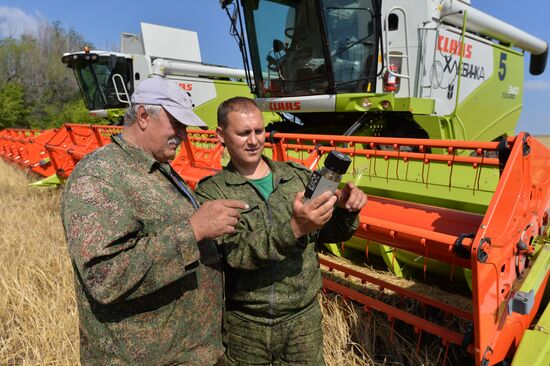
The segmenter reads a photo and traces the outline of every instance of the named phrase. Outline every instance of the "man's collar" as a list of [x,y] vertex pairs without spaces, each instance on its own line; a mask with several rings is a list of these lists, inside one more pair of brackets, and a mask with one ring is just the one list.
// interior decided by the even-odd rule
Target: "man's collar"
[[129,155],[136,164],[144,169],[149,173],[150,173],[159,168],[160,164],[154,157],[138,147],[124,140],[121,134],[111,135],[112,142],[116,144],[124,151]]

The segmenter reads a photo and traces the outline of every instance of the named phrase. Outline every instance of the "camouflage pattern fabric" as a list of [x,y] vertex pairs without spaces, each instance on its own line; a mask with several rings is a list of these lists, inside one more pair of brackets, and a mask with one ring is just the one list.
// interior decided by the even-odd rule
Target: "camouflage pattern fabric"
[[[264,157],[273,174],[273,191],[267,202],[251,183],[235,170],[231,163],[222,171],[214,176],[203,179],[195,192],[201,200],[228,198],[242,200],[249,205],[249,209],[241,211],[241,218],[233,233],[224,236],[219,240],[226,265],[226,309],[234,315],[246,320],[269,326],[274,326],[285,322],[313,304],[321,287],[321,276],[317,254],[315,250],[318,243],[345,241],[352,236],[358,225],[358,214],[335,208],[332,218],[324,227],[317,231],[295,240],[290,224],[292,213],[292,203],[296,193],[303,191],[310,175],[309,170],[302,166],[291,162],[284,163],[272,161]],[[247,338],[255,337],[246,333]],[[230,338],[228,347],[232,347]]]
[[169,166],[158,162],[145,152],[127,143],[119,136],[113,136],[112,143],[88,155],[78,163],[66,184],[61,203],[62,218],[75,276],[75,288],[80,319],[81,361],[83,365],[214,365],[223,356],[224,348],[221,339],[221,329],[223,302],[223,282],[220,259],[214,241],[196,242],[189,221],[195,207],[175,183]]
[[227,346],[225,361],[225,366],[264,365],[303,365],[320,366],[324,365],[323,348],[322,315],[318,301],[314,301],[309,307],[283,322],[272,326],[254,322],[242,318],[233,312],[226,312],[223,335],[224,342]]

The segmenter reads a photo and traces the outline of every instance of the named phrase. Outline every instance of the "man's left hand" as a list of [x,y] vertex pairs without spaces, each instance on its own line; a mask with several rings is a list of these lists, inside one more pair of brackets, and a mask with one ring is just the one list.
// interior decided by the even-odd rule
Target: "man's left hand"
[[360,189],[352,183],[348,182],[340,191],[340,189],[335,192],[338,199],[337,202],[337,206],[341,208],[351,212],[355,212],[359,211],[366,205],[367,201],[367,195]]

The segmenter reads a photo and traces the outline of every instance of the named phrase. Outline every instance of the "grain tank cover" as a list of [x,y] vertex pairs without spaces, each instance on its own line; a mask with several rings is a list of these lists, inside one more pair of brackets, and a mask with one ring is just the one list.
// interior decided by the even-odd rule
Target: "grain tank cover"
[[173,59],[177,60],[201,63],[202,62],[199,45],[198,36],[196,32],[142,22],[141,25],[142,38],[145,55],[155,58]]

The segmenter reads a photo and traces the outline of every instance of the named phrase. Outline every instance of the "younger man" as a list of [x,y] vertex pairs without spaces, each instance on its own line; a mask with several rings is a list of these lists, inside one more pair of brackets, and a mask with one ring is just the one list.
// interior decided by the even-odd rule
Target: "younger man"
[[248,204],[248,209],[243,210],[234,231],[219,239],[226,267],[226,314],[224,322],[224,342],[227,348],[225,359],[226,365],[292,364],[297,365],[323,365],[322,332],[322,316],[316,295],[321,287],[321,275],[315,247],[317,243],[345,241],[352,236],[358,225],[358,213],[367,201],[366,194],[349,182],[336,195],[328,192],[308,202],[304,202],[304,190],[310,175],[309,170],[299,164],[275,162],[262,155],[265,139],[264,122],[260,111],[252,99],[237,97],[225,101],[218,109],[218,138],[226,147],[231,159],[227,167],[215,176],[204,179],[195,192],[202,200],[231,199],[242,200]]

